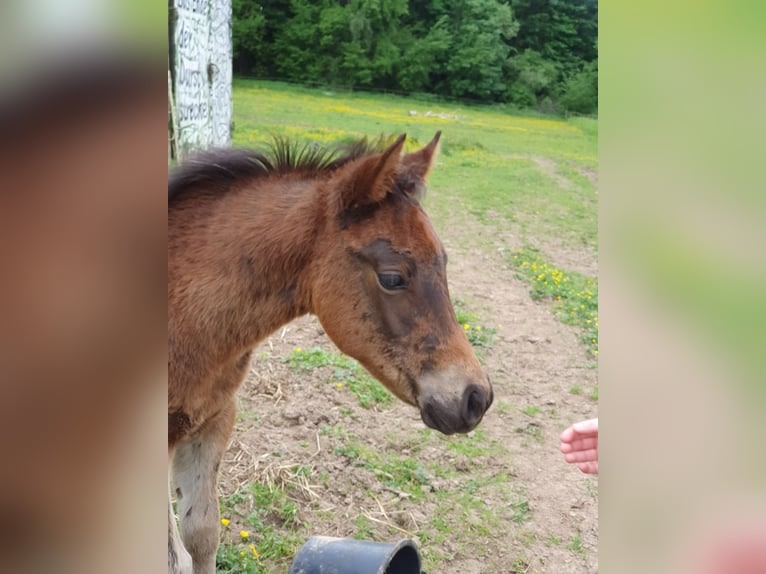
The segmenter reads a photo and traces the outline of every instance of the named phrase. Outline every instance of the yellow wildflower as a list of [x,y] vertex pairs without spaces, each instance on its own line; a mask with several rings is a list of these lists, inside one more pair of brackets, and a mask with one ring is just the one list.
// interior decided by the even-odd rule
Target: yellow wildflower
[[249,537],[249,532],[242,530],[240,533],[241,538],[246,539]]
[[482,327],[481,329],[481,326],[477,326],[476,329],[477,331],[481,331]]
[[228,526],[231,520],[224,518],[221,519],[221,524],[224,526]]
[[256,556],[256,559],[259,555],[254,544],[250,544],[249,547],[251,550],[255,558]]
[[245,552],[244,551],[240,551],[240,553],[239,553],[241,557],[244,557],[245,556]]
[[338,389],[342,388],[343,387],[343,383],[339,382],[336,385]]
[[467,323],[463,325],[464,330],[468,330],[470,329],[470,325]]
[[300,353],[302,351],[301,348],[296,348],[295,352],[298,353]]

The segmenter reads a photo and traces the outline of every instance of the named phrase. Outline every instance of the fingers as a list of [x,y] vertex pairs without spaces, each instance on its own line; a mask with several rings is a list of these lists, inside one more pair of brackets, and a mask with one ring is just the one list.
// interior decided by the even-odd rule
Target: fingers
[[579,469],[585,474],[598,474],[598,418],[575,423],[560,434],[560,449],[567,463],[577,463]]
[[592,419],[575,423],[572,426],[577,433],[582,434],[598,434],[598,418]]
[[576,423],[575,423],[560,434],[560,439],[562,443],[570,443],[579,438],[591,436],[596,437],[598,436],[598,419],[593,419]]
[[561,452],[564,453],[594,449],[598,448],[598,437],[588,437],[586,438],[579,438],[570,442],[565,442],[561,443],[560,448]]
[[573,452],[565,454],[565,458],[566,462],[570,463],[577,462],[589,462],[598,460],[598,453],[597,449],[588,449],[590,450],[585,450]]

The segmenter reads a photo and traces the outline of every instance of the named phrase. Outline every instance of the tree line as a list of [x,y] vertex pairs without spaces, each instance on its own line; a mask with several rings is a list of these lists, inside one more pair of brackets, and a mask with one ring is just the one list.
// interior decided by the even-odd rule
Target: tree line
[[576,112],[587,114],[597,113],[597,0],[330,0],[232,0],[234,68],[236,74],[350,88],[387,90],[405,93],[426,93],[456,99],[509,103],[550,113]]

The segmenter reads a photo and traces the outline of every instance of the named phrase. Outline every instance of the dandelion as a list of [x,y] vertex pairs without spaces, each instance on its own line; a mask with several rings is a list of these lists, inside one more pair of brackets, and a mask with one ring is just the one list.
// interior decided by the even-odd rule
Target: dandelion
[[467,323],[463,325],[464,330],[470,330],[470,325]]
[[249,537],[249,532],[242,530],[240,533],[241,538],[244,539],[248,539]]
[[477,326],[476,329],[477,331],[481,331],[482,327],[481,326]]
[[594,356],[595,355],[597,356],[599,353],[598,349],[597,351],[596,349],[594,352]]
[[224,526],[228,526],[230,524],[230,520],[225,518],[222,518],[221,520],[221,524]]
[[299,348],[296,348],[295,352],[298,353],[302,352],[302,350],[299,346]]
[[241,557],[244,557],[245,556],[245,552],[244,551],[240,551],[240,553],[239,553]]
[[339,382],[336,385],[337,388],[340,389],[343,387],[343,383]]
[[259,557],[259,553],[258,553],[254,544],[250,544],[249,547],[252,552],[254,557],[257,558]]

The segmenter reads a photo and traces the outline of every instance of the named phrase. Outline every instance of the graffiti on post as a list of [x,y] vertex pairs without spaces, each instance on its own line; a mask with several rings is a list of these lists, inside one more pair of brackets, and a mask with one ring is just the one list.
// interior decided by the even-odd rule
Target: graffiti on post
[[181,158],[193,150],[229,144],[232,109],[231,91],[232,71],[231,15],[231,0],[174,0],[173,55],[173,92],[177,131],[175,135],[178,154]]

